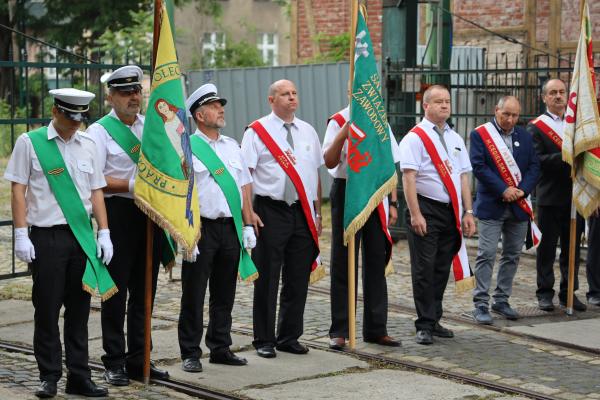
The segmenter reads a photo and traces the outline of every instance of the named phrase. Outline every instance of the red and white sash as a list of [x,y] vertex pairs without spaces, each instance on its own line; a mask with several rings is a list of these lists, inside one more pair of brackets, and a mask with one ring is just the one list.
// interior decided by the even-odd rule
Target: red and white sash
[[458,291],[464,291],[474,287],[474,279],[469,264],[465,241],[463,237],[461,225],[462,219],[462,202],[459,198],[460,188],[457,188],[452,180],[451,173],[448,169],[447,164],[441,158],[434,144],[422,126],[417,125],[410,131],[417,135],[422,141],[426,150],[430,157],[449,195],[454,213],[455,217],[456,227],[459,233],[461,240],[461,245],[458,253],[454,256],[452,264],[454,276]]
[[[475,129],[479,134],[483,142],[499,172],[502,179],[508,186],[517,187],[522,179],[522,174],[511,152],[494,125],[490,122],[480,126]],[[521,198],[515,202],[530,218],[530,224],[533,246],[538,247],[542,236],[541,232],[535,223],[531,203],[529,197],[525,198]]]
[[[394,244],[393,243],[390,232],[388,228],[389,222],[389,205],[386,200],[379,203],[376,209],[378,213],[381,224],[382,229],[390,245]],[[346,118],[339,112],[333,115],[328,119],[327,123],[333,120],[337,123],[340,128],[346,123]],[[391,258],[391,250],[387,261],[389,262]],[[400,210],[397,212],[400,213]]]
[[[295,188],[304,214],[314,241],[318,249],[319,243],[315,220],[314,207],[313,202],[308,200],[305,188],[300,176],[296,170],[291,159],[284,153],[261,123],[257,120],[249,125],[257,134],[292,182]],[[311,268],[310,283],[314,283],[325,276],[325,272],[323,267],[320,262],[320,258],[318,254],[316,259],[313,263]]]
[[543,133],[557,146],[560,151],[562,150],[563,139],[561,135],[551,128],[552,120],[550,117],[544,114],[532,121],[533,126],[534,125]]

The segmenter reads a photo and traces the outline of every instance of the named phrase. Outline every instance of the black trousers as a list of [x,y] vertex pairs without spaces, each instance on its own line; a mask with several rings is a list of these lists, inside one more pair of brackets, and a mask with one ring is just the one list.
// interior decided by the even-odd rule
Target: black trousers
[[63,332],[65,345],[66,365],[69,375],[88,379],[91,375],[88,363],[88,321],[90,305],[90,294],[82,290],[82,279],[85,269],[87,258],[67,224],[48,228],[32,227],[30,236],[37,256],[30,265],[33,280],[32,299],[34,310],[34,352],[40,374],[40,380],[57,382],[62,377],[62,349],[58,323],[61,306],[65,306]]
[[[391,247],[382,229],[378,213],[374,211],[363,227],[356,235],[356,250],[362,242],[362,278],[364,303],[363,338],[375,338],[387,335],[387,315],[388,307],[387,284],[385,276],[385,269]],[[348,252],[343,240],[343,223],[346,179],[335,178],[333,182],[330,194],[332,226],[332,236],[330,270],[331,280],[330,298],[331,302],[331,315],[332,321],[329,332],[330,337],[348,337]],[[355,258],[356,276],[358,269],[358,249]]]
[[[260,231],[257,240],[257,245],[253,251],[252,256],[260,277],[254,282],[253,322],[254,334],[253,345],[257,348],[267,345],[288,344],[296,342],[303,332],[303,317],[311,269],[318,252],[299,202],[290,206],[282,201],[276,201],[266,197],[255,196],[254,210],[261,218],[264,226]],[[277,324],[277,337],[275,331],[275,320],[280,277],[282,281],[279,312]]]
[[[114,255],[108,267],[109,272],[119,291],[107,301],[102,302],[101,319],[103,348],[106,353],[101,357],[105,367],[109,369],[121,366],[131,365],[135,369],[143,364],[144,347],[145,283],[146,245],[146,235],[147,217],[135,204],[133,200],[115,196],[105,199],[108,221],[111,237],[114,247]],[[160,229],[153,223],[154,230],[152,276],[152,303],[154,302],[160,257]],[[125,314],[127,310],[127,353],[124,330]]]
[[201,238],[198,244],[200,253],[194,263],[184,261],[182,267],[182,285],[181,308],[179,317],[178,332],[180,351],[182,359],[193,357],[199,358],[202,353],[200,346],[203,330],[203,314],[205,294],[208,282],[210,282],[209,309],[209,321],[205,339],[205,343],[213,354],[228,350],[232,343],[230,331],[232,323],[231,313],[234,305],[238,267],[240,256],[240,246],[233,218],[206,219],[202,217],[202,227]]
[[[536,294],[538,299],[552,299],[555,292],[553,288],[555,280],[554,273],[554,263],[556,256],[556,250],[559,239],[561,248],[559,259],[559,264],[561,276],[559,290],[559,299],[565,301],[567,296],[568,280],[568,270],[570,235],[570,205],[568,206],[538,206],[538,226],[542,234],[542,239],[537,249],[536,263],[537,275],[537,287]],[[576,235],[575,272],[574,291],[579,287],[578,277],[581,235],[584,229],[584,219],[577,214],[576,225]]]
[[590,217],[589,220],[588,246],[588,250],[586,266],[586,271],[589,288],[587,295],[588,298],[593,297],[600,298],[600,217]]
[[[422,237],[414,233],[412,229],[408,229],[408,240],[411,262],[412,283],[414,300],[418,317],[415,324],[417,330],[432,330],[436,322],[440,320],[443,313],[442,302],[450,271],[453,258],[460,248],[460,237],[456,228],[455,219],[452,206],[422,197],[418,196],[420,210],[426,221],[427,229],[427,234]],[[411,227],[410,214],[407,209],[405,214],[407,227]]]

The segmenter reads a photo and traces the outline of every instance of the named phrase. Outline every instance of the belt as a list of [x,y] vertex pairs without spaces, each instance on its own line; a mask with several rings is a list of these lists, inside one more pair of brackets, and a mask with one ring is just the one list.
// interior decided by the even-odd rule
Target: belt
[[447,203],[438,201],[418,194],[417,193],[417,197],[419,201],[421,201],[440,207],[448,208],[452,208],[452,203]]
[[233,218],[231,217],[221,217],[213,219],[204,217],[201,217],[201,221],[204,223],[223,224],[233,223]]
[[69,225],[67,224],[61,224],[59,225],[55,225],[48,227],[31,226],[31,229],[42,230],[66,230],[70,231],[71,229]]
[[263,201],[280,207],[292,208],[301,206],[301,204],[299,200],[298,200],[291,204],[291,205],[286,202],[282,200],[276,200],[266,196],[256,195],[257,200]]

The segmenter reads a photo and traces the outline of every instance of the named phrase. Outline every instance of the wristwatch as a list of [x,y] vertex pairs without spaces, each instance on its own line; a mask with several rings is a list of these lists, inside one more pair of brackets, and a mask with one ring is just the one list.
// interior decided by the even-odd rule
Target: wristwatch
[[394,201],[390,200],[389,203],[389,205],[395,207],[398,211],[400,208],[400,202],[397,200]]
[[471,209],[467,210],[464,211],[466,212],[464,213],[473,214],[473,210]]

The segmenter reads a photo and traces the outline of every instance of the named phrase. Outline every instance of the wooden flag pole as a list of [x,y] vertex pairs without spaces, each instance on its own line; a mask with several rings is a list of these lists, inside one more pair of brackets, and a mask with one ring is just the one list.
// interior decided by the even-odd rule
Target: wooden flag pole
[[[153,254],[154,226],[151,218],[147,216],[146,233],[146,248],[145,283],[145,309],[144,332],[144,352],[143,375],[143,380],[144,384],[149,384],[150,378],[150,363],[151,341],[151,320],[152,310],[153,266]],[[155,0],[154,5],[153,49],[152,57],[151,61],[152,65],[151,78],[154,71],[160,33],[160,22],[162,6],[162,0]]]
[[574,278],[575,271],[576,239],[576,218],[577,212],[574,204],[572,201],[571,208],[570,233],[569,250],[568,280],[567,302],[566,313],[568,315],[573,315]]
[[[356,309],[355,292],[356,288],[355,277],[355,235],[354,233],[348,242],[348,286],[347,290],[348,294],[348,313],[349,335],[349,348],[354,351],[356,344]],[[355,37],[358,15],[358,0],[352,0],[350,42],[350,58],[349,87],[352,91],[354,72]],[[349,104],[351,116],[351,105],[352,101],[350,100]]]

